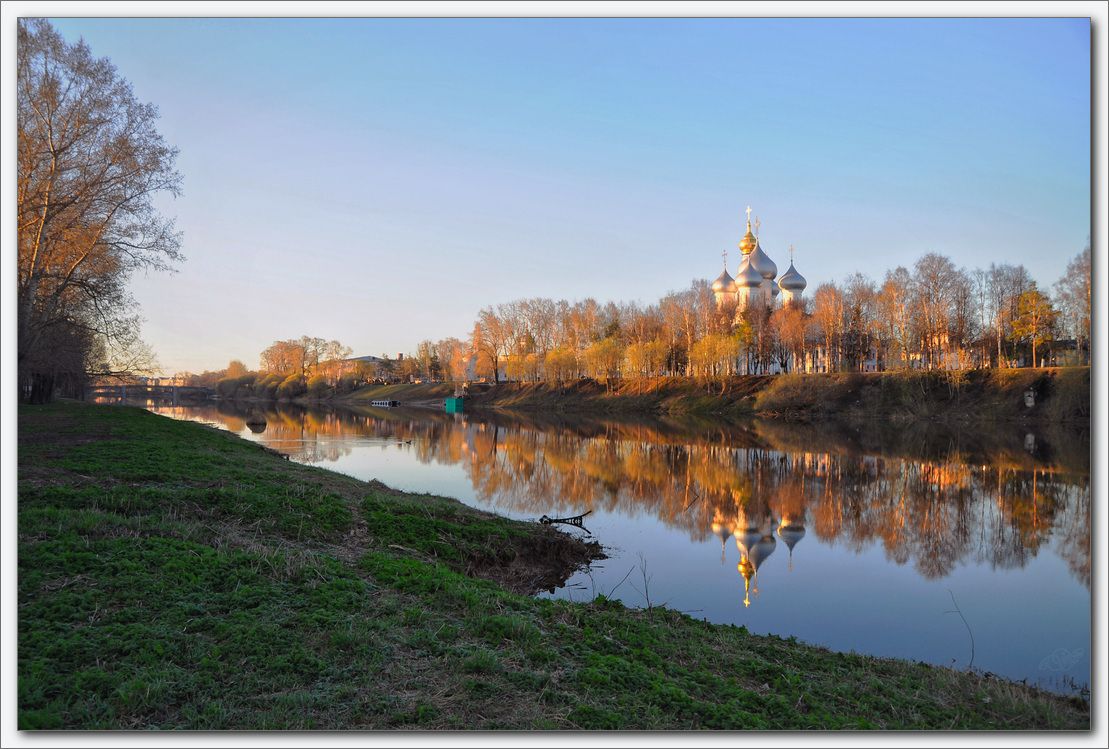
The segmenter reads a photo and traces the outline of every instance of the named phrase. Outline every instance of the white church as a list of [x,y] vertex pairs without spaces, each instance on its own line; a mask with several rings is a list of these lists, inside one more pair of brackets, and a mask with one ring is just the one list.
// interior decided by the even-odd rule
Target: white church
[[[790,250],[790,263],[788,271],[776,280],[777,266],[762,248],[758,236],[759,221],[756,217],[754,234],[750,217],[751,208],[747,207],[747,231],[739,245],[742,255],[734,279],[728,272],[726,264],[727,253],[724,253],[725,269],[712,286],[718,307],[733,300],[736,304],[737,319],[746,309],[761,306],[773,309],[791,304],[804,308],[803,294],[808,282],[794,267],[792,246]],[[829,372],[835,370],[826,346],[813,346],[801,361],[791,361],[790,371],[807,372]],[[860,365],[860,372],[878,372],[878,350],[873,345]],[[759,374],[777,374],[782,371],[777,361],[759,366]]]
[[[742,254],[734,279],[728,272],[726,262],[728,253],[724,253],[725,269],[711,286],[718,306],[735,301],[737,319],[748,308],[761,307],[776,308],[794,304],[803,309],[804,305],[803,294],[808,282],[794,267],[792,246],[789,269],[779,279],[777,265],[762,248],[758,236],[759,222],[757,218],[752,233],[751,210],[748,206],[747,231],[739,245]],[[818,346],[801,361],[793,362],[789,371],[818,372],[830,371],[826,350]],[[758,366],[760,374],[778,374],[782,370],[777,360]],[[873,366],[875,362],[866,362]]]
[[[802,304],[802,294],[808,283],[795,269],[792,258],[792,250],[789,270],[775,283],[778,267],[760,246],[757,234],[753,234],[750,216],[751,208],[747,207],[747,231],[739,245],[742,255],[735,278],[728,273],[725,254],[725,269],[712,285],[718,306],[733,300],[737,302],[737,315],[750,306],[774,306],[777,297],[781,295],[782,307],[791,303]],[[756,218],[756,232],[759,223]]]

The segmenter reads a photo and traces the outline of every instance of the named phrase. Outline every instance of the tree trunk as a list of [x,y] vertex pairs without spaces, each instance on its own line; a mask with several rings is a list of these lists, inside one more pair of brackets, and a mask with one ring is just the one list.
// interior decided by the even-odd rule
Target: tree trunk
[[53,375],[37,374],[32,374],[32,386],[29,400],[32,405],[44,405],[52,402],[55,388],[55,378]]

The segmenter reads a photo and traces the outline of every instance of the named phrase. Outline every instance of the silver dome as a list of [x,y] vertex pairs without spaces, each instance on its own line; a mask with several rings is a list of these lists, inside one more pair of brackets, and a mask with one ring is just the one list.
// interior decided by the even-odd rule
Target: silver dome
[[807,280],[797,272],[792,261],[789,268],[779,281],[778,285],[783,291],[798,292],[803,291],[807,285]]
[[762,249],[760,244],[756,241],[756,245],[748,257],[748,261],[763,278],[772,280],[777,274],[777,266]]
[[712,285],[712,289],[714,293],[735,293],[737,289],[735,281],[728,273],[725,269]]
[[764,278],[749,261],[751,256],[746,256],[740,265],[735,281],[736,285],[741,288],[756,288],[760,286]]

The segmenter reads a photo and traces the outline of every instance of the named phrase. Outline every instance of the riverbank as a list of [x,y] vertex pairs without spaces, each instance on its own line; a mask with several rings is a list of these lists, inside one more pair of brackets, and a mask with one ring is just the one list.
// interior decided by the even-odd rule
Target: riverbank
[[664,608],[635,609],[601,597],[579,604],[527,596],[601,551],[544,525],[504,520],[445,498],[407,494],[293,461],[222,431],[132,408],[65,403],[19,409],[19,728],[352,729],[843,729],[1008,729],[1089,730],[1089,704],[1029,687],[941,667],[847,654],[705,622]]
[[[1091,396],[1089,367],[1035,369],[965,370],[946,372],[907,371],[861,374],[805,374],[748,376],[708,379],[679,377],[618,379],[605,383],[587,379],[560,383],[470,383],[465,394],[466,408],[599,414],[710,415],[731,418],[757,416],[816,422],[828,420],[859,421],[877,419],[958,423],[998,421],[1014,422],[1089,423]],[[373,386],[359,390],[348,401],[365,404],[374,399],[397,399],[407,406],[442,407],[444,399],[455,394],[454,385],[447,383]]]

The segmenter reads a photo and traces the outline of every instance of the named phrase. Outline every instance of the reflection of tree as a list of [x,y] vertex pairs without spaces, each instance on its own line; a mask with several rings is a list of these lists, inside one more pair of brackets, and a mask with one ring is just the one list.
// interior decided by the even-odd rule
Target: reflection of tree
[[[859,551],[878,543],[896,564],[912,563],[925,578],[941,579],[962,563],[984,563],[1000,569],[1022,567],[1055,537],[1054,552],[1066,559],[1075,577],[1090,586],[1090,491],[1088,475],[1016,467],[1006,452],[997,464],[981,465],[981,450],[965,450],[972,437],[949,440],[945,451],[939,441],[912,435],[926,442],[928,459],[807,451],[796,430],[775,427],[769,434],[783,434],[786,447],[777,450],[748,427],[628,423],[505,416],[460,421],[447,414],[415,414],[398,411],[355,412],[277,408],[267,411],[263,443],[305,461],[333,460],[352,449],[340,439],[350,435],[407,443],[420,461],[462,465],[476,492],[489,506],[520,514],[572,515],[595,509],[629,517],[651,515],[701,541],[743,530],[748,517],[776,525],[778,537],[795,542],[808,531],[824,542]],[[222,403],[218,409],[202,409],[196,418],[241,426],[251,411]]]
[[1062,537],[1058,555],[1067,561],[1072,574],[1089,589],[1091,584],[1091,540],[1090,493],[1087,479],[1082,482],[1084,491],[1074,487],[1068,487],[1074,495],[1074,499],[1065,503],[1063,511],[1056,526]]
[[925,464],[913,464],[908,467],[910,471],[910,497],[908,523],[913,530],[907,539],[912,549],[918,571],[926,578],[935,579],[947,576],[958,563],[962,561],[969,549],[965,533],[965,526],[961,521],[964,510],[965,472],[960,466]]

